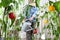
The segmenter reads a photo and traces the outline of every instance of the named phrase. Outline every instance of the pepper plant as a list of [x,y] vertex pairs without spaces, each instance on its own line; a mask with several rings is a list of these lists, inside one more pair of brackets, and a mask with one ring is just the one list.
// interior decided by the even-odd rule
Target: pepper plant
[[[49,5],[47,7],[47,11],[45,11],[45,13],[42,17],[41,15],[42,20],[43,18],[44,28],[49,30],[49,34],[51,35],[51,39],[49,40],[58,40],[59,38],[60,30],[59,32],[60,24],[59,26],[60,22],[59,24],[60,16],[59,17],[60,13],[59,15],[60,10],[59,7],[60,9],[60,1],[55,2],[49,1]],[[48,40],[47,38],[46,40]],[[44,20],[44,18],[45,18],[45,19]],[[47,36],[47,35],[46,34],[46,36]]]
[[[4,40],[7,40],[7,29],[13,26],[16,21],[14,20],[16,20],[16,16],[14,12],[13,11],[11,12],[9,11],[13,10],[13,5],[9,5],[12,3],[17,6],[15,6],[17,10],[18,6],[18,2],[15,0],[1,0],[0,7],[1,9],[3,6],[4,10],[3,13],[2,17],[3,15],[2,20],[0,18],[0,22],[2,25],[1,24],[2,33],[4,33]],[[21,24],[23,17],[22,15],[18,16],[22,18],[19,18],[20,22]],[[24,0],[18,0],[20,2]],[[9,19],[11,22],[12,23],[9,23]],[[20,19],[21,19],[22,20],[20,20]]]

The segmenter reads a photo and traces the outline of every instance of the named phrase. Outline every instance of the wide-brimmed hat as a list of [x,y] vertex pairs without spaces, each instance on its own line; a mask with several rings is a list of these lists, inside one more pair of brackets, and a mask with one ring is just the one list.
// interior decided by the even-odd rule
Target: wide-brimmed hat
[[32,2],[34,3],[29,3],[29,5],[34,6],[36,6],[36,3]]

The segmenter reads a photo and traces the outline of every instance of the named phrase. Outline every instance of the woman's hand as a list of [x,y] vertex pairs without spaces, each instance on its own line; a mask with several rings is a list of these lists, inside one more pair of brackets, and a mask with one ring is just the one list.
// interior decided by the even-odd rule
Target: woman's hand
[[32,17],[28,19],[31,21],[32,21],[34,17],[32,16]]

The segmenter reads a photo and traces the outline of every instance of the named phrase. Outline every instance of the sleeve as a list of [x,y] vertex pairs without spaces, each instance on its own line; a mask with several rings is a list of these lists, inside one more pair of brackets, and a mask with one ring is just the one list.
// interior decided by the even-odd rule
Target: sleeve
[[37,12],[37,8],[34,8],[34,12],[33,17],[36,17]]

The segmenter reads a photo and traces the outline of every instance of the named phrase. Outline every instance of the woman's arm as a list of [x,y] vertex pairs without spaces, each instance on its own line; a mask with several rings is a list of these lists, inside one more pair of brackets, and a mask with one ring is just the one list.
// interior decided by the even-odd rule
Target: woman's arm
[[37,13],[37,8],[32,9],[34,10],[33,13],[32,17],[29,18],[30,21],[34,19],[32,18],[35,18]]

